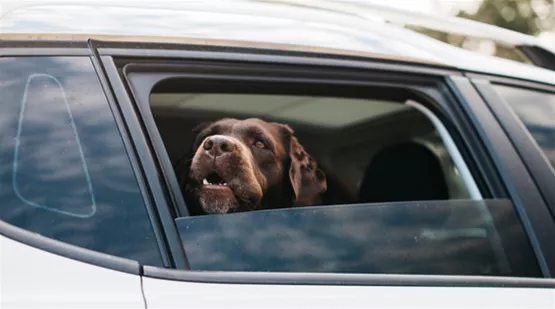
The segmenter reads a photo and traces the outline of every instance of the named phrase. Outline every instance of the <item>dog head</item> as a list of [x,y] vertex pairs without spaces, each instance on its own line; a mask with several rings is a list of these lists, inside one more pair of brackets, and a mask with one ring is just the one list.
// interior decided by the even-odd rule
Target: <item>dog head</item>
[[194,154],[189,167],[189,174],[186,184],[185,195],[192,214],[205,214],[226,213],[265,209],[315,205],[319,203],[321,196],[327,189],[326,176],[296,138],[292,129],[287,125],[276,123],[269,123],[257,118],[242,120],[227,118],[215,122],[202,124],[195,131],[196,137],[193,147]]

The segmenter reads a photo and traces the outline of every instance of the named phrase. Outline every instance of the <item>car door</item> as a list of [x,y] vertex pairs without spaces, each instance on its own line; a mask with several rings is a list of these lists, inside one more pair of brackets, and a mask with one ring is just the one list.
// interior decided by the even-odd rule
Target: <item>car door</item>
[[78,307],[101,308],[145,308],[143,297],[138,263],[68,246],[64,244],[33,235],[26,231],[2,224],[2,231],[3,235],[0,239],[1,289],[2,287],[1,302],[2,308],[74,308]]
[[[165,269],[144,264],[142,277],[146,306],[160,308],[189,307],[415,307],[552,307],[555,296],[551,274],[555,262],[548,231],[555,229],[547,206],[535,185],[525,180],[528,171],[504,132],[468,79],[451,70],[419,71],[418,66],[392,64],[385,69],[383,62],[369,59],[364,65],[364,72],[351,70],[361,67],[351,62],[334,59],[332,66],[324,59],[291,56],[269,57],[252,49],[239,57],[234,53],[227,59],[224,52],[217,63],[211,55],[173,48],[170,52],[157,44],[145,44],[139,48],[111,48],[104,42],[98,52],[123,118],[131,128],[134,146],[145,151],[143,164],[153,172],[149,180],[170,243],[168,251],[176,266]],[[203,120],[213,121],[230,115],[241,118],[260,117],[294,125],[298,139],[329,173],[329,189],[335,201],[324,205],[216,215],[191,216],[181,190],[179,159],[190,162],[183,153],[191,146],[193,127]],[[423,184],[433,189],[430,196],[395,200],[399,196],[412,196],[411,187]],[[366,191],[379,195],[374,188],[395,193],[387,198],[365,202],[361,196]],[[381,153],[387,164],[385,173],[372,164]],[[419,150],[408,153],[394,149],[405,142]],[[434,171],[417,172],[427,161],[430,157]],[[392,182],[386,182],[388,172],[398,176]],[[364,186],[367,173],[375,180]],[[444,182],[434,186],[436,176]],[[252,62],[246,63],[236,60],[249,58]],[[401,185],[407,179],[413,183]]]
[[163,266],[164,262],[148,212],[148,202],[144,201],[141,187],[132,165],[133,157],[126,146],[118,124],[86,46],[73,42],[70,47],[61,43],[51,43],[48,48],[36,48],[35,43],[4,41],[5,46],[22,48],[2,49],[0,60],[0,89],[3,100],[1,105],[0,198],[0,263],[1,287],[0,300],[2,308],[46,308],[111,307],[144,308],[140,271],[141,263]]

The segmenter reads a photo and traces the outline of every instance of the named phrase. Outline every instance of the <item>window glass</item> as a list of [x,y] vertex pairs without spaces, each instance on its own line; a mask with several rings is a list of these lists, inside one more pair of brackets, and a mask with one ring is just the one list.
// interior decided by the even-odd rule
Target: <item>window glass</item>
[[161,265],[161,258],[142,196],[113,116],[89,58],[65,57],[31,58],[0,58],[0,90],[3,102],[0,106],[0,126],[2,130],[0,146],[0,201],[0,219],[30,231],[74,245],[113,255],[137,260],[146,264]]
[[259,211],[213,216],[198,216],[178,218],[176,222],[191,268],[197,270],[284,272],[378,273],[410,274],[540,276],[539,271],[510,201],[503,200],[479,201],[460,201],[413,202],[377,204],[337,205]]
[[522,121],[537,143],[551,164],[555,169],[555,94],[553,94],[518,88],[506,86],[494,85],[495,88],[500,94],[510,105],[515,112]]
[[445,139],[426,115],[394,94],[399,99],[358,99],[304,95],[238,94],[239,87],[227,93],[185,93],[176,88],[177,81],[156,90],[149,97],[154,118],[176,172],[190,215],[175,219],[191,268],[197,270],[301,272],[541,276],[532,250],[510,200],[472,200],[467,185],[473,179],[463,179],[452,155],[444,143]]

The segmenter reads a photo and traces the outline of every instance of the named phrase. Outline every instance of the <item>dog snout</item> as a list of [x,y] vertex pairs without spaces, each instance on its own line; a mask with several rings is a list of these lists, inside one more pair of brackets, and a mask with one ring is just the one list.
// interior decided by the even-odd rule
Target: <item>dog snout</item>
[[223,136],[214,135],[208,138],[204,141],[203,147],[207,154],[213,157],[219,157],[232,152],[236,149],[236,147],[233,142],[233,141]]

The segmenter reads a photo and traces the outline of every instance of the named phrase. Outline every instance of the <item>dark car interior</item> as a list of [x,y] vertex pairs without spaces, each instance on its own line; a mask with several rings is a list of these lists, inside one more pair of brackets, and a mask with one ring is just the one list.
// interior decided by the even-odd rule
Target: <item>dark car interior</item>
[[[294,129],[298,140],[326,173],[328,187],[325,205],[285,209],[234,213],[225,215],[177,216],[175,221],[192,269],[206,270],[257,271],[309,271],[446,274],[452,272],[468,274],[506,274],[513,271],[506,267],[506,257],[500,253],[508,244],[502,245],[496,234],[515,242],[514,229],[515,215],[503,225],[493,227],[485,213],[490,212],[492,216],[506,216],[513,205],[503,202],[491,206],[486,202],[473,198],[444,141],[432,119],[401,96],[396,99],[349,98],[329,95],[285,94],[229,89],[217,92],[208,89],[183,91],[174,82],[172,87],[155,88],[150,94],[150,106],[159,133],[172,164],[192,156],[193,130],[200,123],[230,117],[242,119],[256,117],[269,121],[285,123]],[[444,255],[431,253],[446,250]],[[522,259],[510,263],[522,264]]]
[[191,155],[192,129],[201,122],[212,121],[225,117],[247,118],[252,117],[289,124],[304,147],[320,163],[328,178],[328,195],[326,200],[332,203],[389,202],[419,200],[441,200],[463,198],[468,195],[455,169],[430,120],[419,111],[401,102],[305,96],[238,94],[172,93],[152,93],[151,98],[152,112],[171,161],[175,163],[183,156]]

